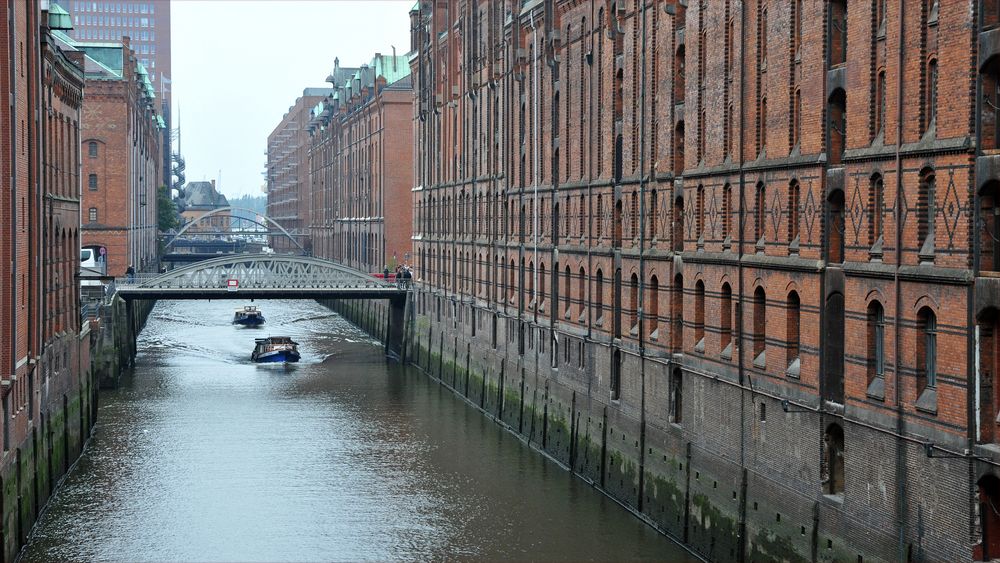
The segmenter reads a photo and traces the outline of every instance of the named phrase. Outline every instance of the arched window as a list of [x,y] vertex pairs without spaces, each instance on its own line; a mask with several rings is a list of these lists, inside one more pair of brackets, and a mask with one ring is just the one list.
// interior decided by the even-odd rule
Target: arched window
[[869,237],[869,245],[873,246],[883,237],[883,231],[884,187],[882,176],[876,173],[870,178],[870,188],[868,201]]
[[697,190],[697,211],[696,224],[699,242],[703,243],[705,234],[704,230],[705,224],[705,191],[703,185],[698,185]]
[[[980,78],[982,95],[981,110],[981,149],[988,154],[994,154],[1000,147],[1000,57],[993,56],[982,68]],[[996,9],[1000,11],[1000,2],[995,2]]]
[[721,218],[722,234],[723,240],[725,241],[731,237],[731,225],[733,209],[732,204],[732,188],[730,184],[726,183],[723,188],[722,214]]
[[603,194],[597,194],[595,214],[596,216],[596,238],[598,239],[602,238],[604,233],[603,226]]
[[844,436],[842,427],[838,424],[834,423],[829,425],[824,435],[822,468],[823,486],[824,492],[829,495],[842,495],[844,491]]
[[674,67],[674,104],[684,103],[685,93],[685,72],[686,68],[685,53],[685,47],[682,43],[677,49],[675,56]]
[[647,328],[652,339],[658,339],[659,305],[659,284],[657,275],[652,275],[648,287],[648,314],[646,315],[647,323]]
[[917,208],[918,224],[918,246],[921,255],[932,255],[934,250],[934,228],[936,189],[936,181],[934,171],[928,168],[921,171],[918,192]]
[[831,95],[828,101],[829,131],[829,157],[831,165],[839,165],[842,161],[843,156],[846,145],[846,95],[843,89],[837,88]]
[[1000,271],[1000,182],[994,180],[987,183],[980,191],[980,270],[993,272]]
[[684,121],[682,120],[678,122],[675,128],[674,135],[674,174],[679,175],[683,172],[685,165],[685,128]]
[[683,276],[679,274],[674,277],[674,286],[671,293],[672,299],[671,308],[671,312],[673,319],[673,323],[672,345],[675,351],[683,350]]
[[793,291],[788,294],[786,309],[786,356],[787,374],[798,377],[800,366],[800,300],[797,292]]
[[514,260],[512,258],[509,263],[508,278],[509,298],[509,302],[513,304],[516,292],[515,274],[517,270],[517,268]]
[[564,309],[564,318],[569,320],[571,313],[573,300],[571,296],[572,295],[571,290],[572,275],[570,267],[567,265],[565,268],[563,286],[563,297],[565,302]]
[[673,211],[673,251],[680,252],[684,250],[684,204],[683,197],[677,197],[674,202]]
[[578,296],[577,301],[580,305],[580,314],[577,321],[583,324],[586,322],[587,302],[587,294],[586,289],[587,281],[585,271],[582,266],[579,271],[578,284]]
[[759,50],[762,68],[766,69],[767,65],[768,35],[768,11],[765,6],[761,11],[760,22],[760,30],[759,41],[760,45]]
[[695,287],[695,350],[703,352],[705,345],[704,339],[705,335],[705,286],[702,280],[697,280]]
[[788,239],[789,243],[795,242],[799,237],[800,198],[800,185],[797,180],[793,180],[789,185],[788,202]]
[[758,153],[762,152],[766,149],[767,135],[767,101],[766,97],[762,97],[760,101],[758,128]]
[[[1000,441],[1000,421],[998,415],[1000,411],[1000,383],[997,379],[1000,365],[1000,311],[994,307],[990,307],[977,315],[978,341],[978,353],[977,358],[980,390],[979,415],[980,443],[988,443]],[[1000,556],[1000,549],[994,553]]]
[[595,323],[599,326],[603,325],[604,307],[604,281],[602,269],[598,268],[596,272],[595,281],[595,295],[594,299],[595,315]]
[[755,367],[763,368],[766,364],[766,327],[766,297],[763,287],[759,287],[754,291],[753,304],[753,363]]
[[[638,195],[636,191],[632,191],[630,198],[630,215],[629,219],[630,225],[631,237],[633,241],[637,241],[639,234],[638,230],[639,222]],[[620,211],[620,200],[619,203],[619,214],[618,221],[620,222],[622,219]]]
[[539,263],[539,290],[538,297],[539,305],[538,303],[539,310],[544,311],[544,306],[546,299],[547,290],[546,277],[546,271],[544,263]]
[[938,70],[937,60],[933,58],[927,62],[926,79],[925,106],[926,121],[925,124],[925,132],[934,129],[936,121],[937,110]]
[[[830,30],[828,38],[828,49],[831,67],[836,67],[846,63],[847,47],[847,13],[846,0],[831,0],[829,5],[830,15]],[[876,0],[881,2],[884,0]]]
[[637,337],[639,329],[639,319],[638,312],[639,306],[638,302],[639,298],[639,282],[638,275],[634,273],[631,276],[629,289],[630,293],[629,315],[630,319],[629,321],[630,333],[631,334]]
[[[977,493],[979,508],[978,514],[979,526],[977,530],[977,541],[973,547],[973,558],[977,561],[991,561],[996,559],[1000,553],[1000,511],[993,509],[1000,506],[1000,480],[994,474],[986,474],[977,482]],[[995,9],[1000,13],[1000,8]]]
[[884,309],[878,301],[872,301],[867,308],[867,384],[870,390],[873,383],[878,379],[884,379],[885,358],[884,343]]
[[766,213],[766,188],[763,182],[759,182],[756,187],[754,227],[754,239],[759,245],[765,235]]
[[98,143],[94,141],[90,141],[88,144],[88,154],[89,158],[97,158],[98,154]]
[[795,10],[793,15],[794,19],[793,42],[794,52],[797,58],[801,54],[799,53],[802,43],[802,22],[804,14],[803,13],[803,0],[795,0],[794,7]]
[[875,108],[875,132],[876,136],[882,135],[884,131],[886,119],[886,106],[887,102],[886,95],[886,73],[884,69],[879,71],[876,81]]
[[732,359],[732,290],[729,283],[724,283],[721,290],[720,307],[720,349],[723,357],[727,359]]
[[800,144],[801,134],[801,127],[802,113],[801,102],[801,93],[799,89],[795,89],[793,97],[792,130],[790,141],[790,146],[792,150]]
[[828,198],[828,215],[826,225],[826,235],[827,244],[828,262],[838,264],[844,262],[844,194],[842,190],[836,189]]
[[649,234],[650,240],[655,240],[657,236],[657,231],[658,199],[657,192],[654,188],[651,192],[650,201],[649,226]]
[[98,178],[97,174],[88,174],[88,187],[89,191],[98,191]]
[[936,316],[930,308],[924,307],[917,314],[917,386],[918,394],[922,393],[928,388],[936,388]]

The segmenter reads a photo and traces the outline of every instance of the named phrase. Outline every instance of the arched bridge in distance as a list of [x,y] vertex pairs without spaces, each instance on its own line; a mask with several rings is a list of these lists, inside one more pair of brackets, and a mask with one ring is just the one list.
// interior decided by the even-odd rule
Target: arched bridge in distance
[[225,256],[199,262],[161,274],[140,274],[115,279],[115,294],[125,300],[128,307],[136,300],[183,299],[363,299],[387,300],[389,304],[389,329],[386,339],[387,348],[392,352],[402,351],[404,313],[408,291],[398,287],[394,283],[325,259],[292,255],[257,254],[223,255]]

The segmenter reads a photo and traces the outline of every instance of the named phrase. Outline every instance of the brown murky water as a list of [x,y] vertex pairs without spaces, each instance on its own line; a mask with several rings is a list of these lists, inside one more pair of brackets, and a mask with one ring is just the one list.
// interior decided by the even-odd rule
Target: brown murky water
[[[495,425],[450,392],[415,371],[386,362],[380,346],[337,315],[310,301],[258,301],[269,322],[260,329],[237,328],[229,324],[236,302],[159,302],[141,336],[136,371],[118,390],[102,393],[98,429],[87,449],[38,524],[21,560],[208,561],[406,560],[691,560],[687,553],[616,504]],[[292,366],[256,365],[249,361],[255,335],[288,334],[298,340],[304,361]]]

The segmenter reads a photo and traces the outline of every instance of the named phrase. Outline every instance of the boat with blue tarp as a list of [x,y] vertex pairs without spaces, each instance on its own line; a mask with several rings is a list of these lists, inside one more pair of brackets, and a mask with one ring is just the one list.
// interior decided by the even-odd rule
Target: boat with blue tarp
[[265,338],[259,338],[255,339],[255,348],[251,356],[252,361],[260,363],[296,362],[301,358],[297,348],[298,343],[294,342],[289,336],[270,336]]
[[236,324],[244,326],[259,326],[265,322],[265,319],[261,311],[255,306],[245,306],[241,309],[237,309],[234,314],[233,324]]

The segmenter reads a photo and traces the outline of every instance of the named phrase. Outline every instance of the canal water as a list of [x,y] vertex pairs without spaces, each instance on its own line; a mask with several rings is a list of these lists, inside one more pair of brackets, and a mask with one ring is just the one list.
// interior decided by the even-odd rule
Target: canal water
[[[84,560],[122,561],[493,560],[690,560],[686,552],[615,503],[506,432],[447,390],[413,369],[386,363],[380,345],[337,315],[311,301],[259,301],[268,323],[259,329],[239,328],[229,324],[237,301],[158,302],[140,336],[136,368],[117,390],[101,393],[98,426],[90,444],[37,525],[21,561]],[[255,365],[249,360],[254,338],[270,334],[290,335],[299,343],[303,361],[294,365]]]

